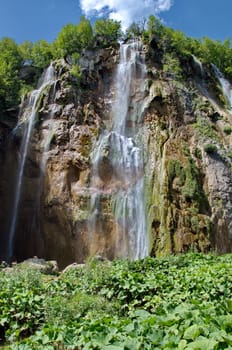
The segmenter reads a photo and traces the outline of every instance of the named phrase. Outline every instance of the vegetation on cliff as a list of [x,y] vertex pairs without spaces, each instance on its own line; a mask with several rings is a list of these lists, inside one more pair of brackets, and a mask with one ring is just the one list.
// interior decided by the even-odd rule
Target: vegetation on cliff
[[10,271],[4,269],[0,274],[0,303],[1,307],[0,320],[0,338],[4,349],[32,350],[73,349],[117,350],[162,349],[196,350],[231,349],[232,343],[231,331],[232,317],[231,295],[232,291],[232,272],[231,255],[220,256],[195,254],[191,253],[186,255],[172,256],[160,259],[150,258],[134,262],[124,261],[102,262],[94,259],[82,267],[74,266],[57,276],[45,275],[22,264]]
[[[20,72],[27,65],[42,69],[48,66],[51,61],[63,57],[71,64],[77,66],[82,51],[86,49],[91,49],[103,47],[108,47],[115,44],[120,39],[128,40],[126,39],[136,36],[141,36],[146,44],[155,40],[156,49],[162,54],[163,68],[168,74],[173,74],[180,79],[182,70],[179,58],[183,58],[190,55],[196,55],[203,63],[214,63],[225,75],[228,79],[232,79],[232,49],[230,40],[228,39],[223,42],[212,40],[206,37],[201,40],[188,37],[182,32],[163,26],[157,18],[150,16],[145,29],[136,24],[132,24],[128,29],[125,34],[122,33],[120,23],[110,19],[104,19],[96,20],[95,24],[92,26],[89,20],[83,16],[78,24],[68,24],[63,27],[54,42],[49,43],[45,40],[40,40],[34,43],[26,41],[19,45],[16,44],[13,39],[3,37],[0,43],[0,111],[17,106],[21,95],[31,87],[29,86],[35,84],[35,80],[27,82]],[[74,66],[74,71],[79,71]]]
[[47,67],[51,61],[61,58],[65,58],[69,64],[76,66],[82,50],[97,47],[107,47],[116,43],[121,34],[120,23],[109,19],[97,20],[92,28],[90,21],[83,16],[78,24],[68,24],[62,28],[55,41],[49,44],[46,40],[40,40],[34,43],[26,41],[18,46],[13,39],[7,38],[1,38],[0,44],[0,112],[9,108],[17,106],[21,95],[30,89],[34,88],[37,82],[37,79],[30,78],[28,82],[22,72],[27,67],[34,67],[41,70]]
[[223,42],[205,37],[202,39],[197,39],[186,36],[183,32],[169,28],[161,24],[159,20],[153,16],[150,16],[148,22],[147,30],[143,31],[142,34],[144,41],[147,42],[154,36],[155,36],[158,43],[158,48],[163,50],[165,53],[165,55],[170,55],[173,59],[177,56],[185,56],[194,55],[200,59],[204,63],[213,63],[224,73],[227,78],[232,79],[232,50],[231,43],[230,39],[227,39]]

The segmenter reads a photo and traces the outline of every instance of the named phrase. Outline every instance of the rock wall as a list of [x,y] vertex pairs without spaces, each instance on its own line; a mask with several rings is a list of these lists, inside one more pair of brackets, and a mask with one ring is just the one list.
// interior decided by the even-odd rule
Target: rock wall
[[12,201],[14,196],[14,191],[11,190],[14,188],[14,177],[16,172],[17,164],[18,144],[12,141],[12,131],[16,124],[17,120],[18,111],[17,109],[13,110],[13,109],[1,114],[0,121],[0,260],[5,258],[5,252],[7,244],[8,236],[8,229],[9,223],[11,219],[11,213],[10,215]]
[[189,250],[206,252],[210,250],[215,250],[220,253],[230,252],[232,248],[231,233],[232,196],[231,175],[231,154],[232,136],[224,131],[227,126],[231,125],[231,114],[223,108],[219,97],[222,92],[209,67],[205,67],[205,76],[203,77],[199,68],[191,57],[184,63],[183,67],[184,80],[178,81],[154,67],[154,53],[151,49],[148,62],[150,66],[151,84],[147,104],[147,108],[144,118],[147,137],[147,164],[146,168],[147,180],[147,201],[149,209],[150,233],[153,242],[152,253],[158,255],[189,251]]
[[[151,254],[158,255],[196,250],[206,252],[213,249],[221,253],[232,251],[232,198],[231,155],[232,135],[224,132],[225,127],[232,126],[232,116],[225,110],[220,97],[221,91],[209,67],[205,67],[206,78],[201,76],[201,72],[191,57],[183,63],[183,80],[166,74],[162,69],[162,61],[153,43],[147,51],[148,83],[144,104],[143,116],[144,122],[141,126],[141,134],[145,135],[145,170],[146,192],[145,199],[148,221]],[[114,71],[118,60],[118,48],[85,52],[81,60],[81,79],[74,76],[69,65],[60,61],[54,64],[57,77],[55,85],[46,90],[40,98],[37,117],[25,170],[14,247],[14,256],[18,261],[34,255],[48,259],[56,259],[62,267],[74,261],[82,262],[90,255],[99,254],[108,258],[112,258],[121,252],[115,252],[117,223],[113,214],[111,199],[106,190],[101,197],[101,209],[94,237],[89,237],[89,207],[90,195],[91,153],[100,133],[111,123],[110,112],[114,95],[113,82]],[[22,136],[21,130],[26,124],[25,119],[14,134],[14,142],[9,145],[7,154],[5,145],[1,154],[1,168],[5,168],[1,175],[1,220],[0,225],[1,239],[1,255],[0,259],[4,259],[4,250],[11,212],[14,182],[18,159],[18,151]],[[107,187],[109,183],[110,171],[106,164],[102,164],[102,175]]]

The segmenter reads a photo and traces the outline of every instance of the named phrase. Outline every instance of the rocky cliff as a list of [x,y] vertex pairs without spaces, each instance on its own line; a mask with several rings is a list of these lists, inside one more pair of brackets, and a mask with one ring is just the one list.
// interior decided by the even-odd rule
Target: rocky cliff
[[[112,164],[109,152],[102,156],[98,169],[101,192],[99,205],[101,209],[97,215],[93,234],[90,228],[91,177],[94,170],[92,166],[92,155],[100,135],[112,124],[112,107],[115,94],[114,75],[119,59],[119,48],[110,48],[84,52],[80,60],[81,78],[74,75],[72,69],[65,61],[54,62],[55,78],[53,83],[42,92],[37,104],[37,114],[25,167],[14,240],[13,258],[19,260],[35,255],[49,259],[56,259],[62,267],[74,261],[82,262],[90,255],[99,254],[110,259],[116,256],[124,256],[122,244],[119,244],[117,235],[121,225],[115,215],[112,206],[112,193],[117,190],[117,184],[112,175]],[[150,246],[149,250],[152,255],[161,255],[196,250],[205,252],[215,250],[220,253],[232,251],[232,179],[231,174],[232,116],[228,109],[220,84],[211,66],[201,66],[193,57],[179,58],[183,73],[178,77],[162,68],[162,53],[158,53],[155,41],[143,49],[146,56],[147,75],[144,81],[144,93],[141,114],[141,122],[136,126],[143,142],[145,187],[144,199]],[[8,126],[1,139],[1,180],[0,185],[1,201],[0,205],[1,259],[3,259],[7,244],[7,234],[12,216],[12,206],[17,167],[20,162],[20,145],[23,141],[23,133],[28,121],[25,111],[28,99],[24,99],[21,108],[20,121],[12,133],[8,134],[12,126]],[[132,99],[135,104],[138,96],[135,78]]]

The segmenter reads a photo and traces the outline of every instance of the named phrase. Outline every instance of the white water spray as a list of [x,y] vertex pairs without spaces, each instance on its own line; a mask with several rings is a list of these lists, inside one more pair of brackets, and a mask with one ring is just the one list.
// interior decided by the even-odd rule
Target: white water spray
[[108,163],[108,168],[112,181],[111,185],[112,197],[111,201],[112,205],[112,209],[117,223],[116,234],[117,235],[116,252],[120,250],[124,256],[128,256],[132,259],[137,259],[142,258],[148,255],[148,242],[144,201],[144,175],[143,152],[142,145],[137,140],[139,127],[142,122],[142,109],[144,97],[144,82],[146,71],[141,42],[133,42],[133,43],[121,45],[120,52],[120,61],[117,68],[115,79],[115,99],[112,108],[112,118],[113,126],[111,131],[105,131],[101,136],[93,153],[92,190],[90,208],[90,238],[93,236],[96,230],[97,215],[99,215],[101,210],[100,202],[101,192],[101,187],[96,179],[101,177],[101,167]]

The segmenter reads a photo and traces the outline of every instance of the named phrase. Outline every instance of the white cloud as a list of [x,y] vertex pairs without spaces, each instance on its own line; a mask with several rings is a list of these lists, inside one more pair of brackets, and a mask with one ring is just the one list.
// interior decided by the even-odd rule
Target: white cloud
[[80,0],[80,4],[83,12],[88,16],[94,15],[99,16],[103,14],[106,9],[109,13],[109,18],[121,21],[123,29],[127,28],[132,22],[135,22],[147,17],[151,14],[155,14],[156,15],[161,12],[169,10],[172,5],[173,0]]

